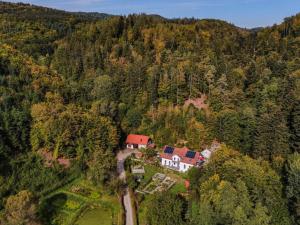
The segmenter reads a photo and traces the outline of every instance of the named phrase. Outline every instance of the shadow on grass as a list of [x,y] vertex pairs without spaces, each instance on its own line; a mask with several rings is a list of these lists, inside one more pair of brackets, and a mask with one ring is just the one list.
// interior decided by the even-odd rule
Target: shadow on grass
[[64,206],[68,198],[66,194],[62,193],[58,193],[47,199],[40,205],[39,211],[40,217],[43,222],[43,224],[47,225],[51,225],[56,223],[55,222],[54,220],[57,216],[57,215]]

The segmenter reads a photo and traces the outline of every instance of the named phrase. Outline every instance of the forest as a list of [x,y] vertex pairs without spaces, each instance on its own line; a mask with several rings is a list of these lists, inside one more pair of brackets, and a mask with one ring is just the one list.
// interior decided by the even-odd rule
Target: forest
[[[90,13],[73,13],[19,3],[15,4],[0,2],[0,225],[44,224],[40,214],[38,202],[43,196],[79,176],[86,176],[96,185],[104,186],[112,192],[118,192],[120,185],[117,180],[115,155],[122,147],[127,134],[137,133],[151,136],[159,148],[165,145],[187,146],[198,151],[215,139],[225,144],[200,173],[194,170],[189,171],[191,183],[190,198],[169,194],[161,194],[153,197],[149,204],[148,225],[295,225],[300,224],[300,14],[287,18],[280,24],[253,30],[240,28],[221,20],[169,19],[154,15],[138,15],[118,16]],[[68,169],[58,163],[45,167],[43,155],[46,151],[55,159],[63,158],[72,161]],[[206,96],[205,108],[184,104],[189,100],[196,100]]]

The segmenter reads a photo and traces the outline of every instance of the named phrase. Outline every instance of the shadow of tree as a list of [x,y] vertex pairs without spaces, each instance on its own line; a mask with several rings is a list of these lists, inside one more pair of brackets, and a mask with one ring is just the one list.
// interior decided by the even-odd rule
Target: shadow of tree
[[57,215],[59,211],[63,208],[67,200],[67,195],[63,193],[59,193],[47,199],[40,205],[39,212],[40,219],[43,221],[43,224],[48,225],[53,225],[54,219]]

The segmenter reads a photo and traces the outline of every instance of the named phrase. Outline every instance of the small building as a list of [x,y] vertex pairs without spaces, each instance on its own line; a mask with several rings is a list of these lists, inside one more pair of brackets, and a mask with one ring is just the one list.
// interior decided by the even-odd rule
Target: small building
[[204,160],[205,160],[203,156],[198,152],[197,152],[190,150],[186,147],[180,148],[176,148],[168,146],[164,146],[163,153],[160,154],[161,161],[161,165],[163,166],[177,171],[184,172],[188,171],[191,167],[195,167],[196,166],[198,167],[203,164]]
[[210,150],[206,149],[202,151],[201,154],[205,159],[209,159],[211,156],[212,152]]
[[188,190],[190,187],[190,181],[189,180],[185,180],[184,185],[185,183],[185,188]]
[[126,147],[129,149],[137,149],[146,148],[153,145],[153,142],[149,136],[142,135],[130,134],[127,136],[126,143]]
[[217,140],[214,140],[211,145],[211,146],[204,149],[201,153],[201,154],[205,159],[206,160],[210,159],[213,153],[219,149],[221,145]]
[[138,165],[131,167],[131,170],[133,174],[145,174],[145,171],[144,166]]

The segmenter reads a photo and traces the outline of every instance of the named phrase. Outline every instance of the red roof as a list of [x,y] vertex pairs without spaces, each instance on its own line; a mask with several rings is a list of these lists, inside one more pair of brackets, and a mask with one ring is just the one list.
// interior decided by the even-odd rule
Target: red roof
[[150,137],[148,136],[142,135],[130,134],[127,136],[126,143],[127,144],[132,144],[147,145],[149,141]]
[[[181,162],[192,165],[196,165],[198,161],[203,161],[204,159],[199,152],[196,152],[194,158],[192,158],[186,157],[186,153],[192,150],[190,150],[186,147],[181,148],[177,148],[175,147],[173,152],[172,154],[164,153],[164,152],[160,154],[160,157],[163,158],[167,159],[172,160],[172,157],[175,155],[179,156],[181,158]],[[165,150],[166,147],[169,147],[167,146],[165,146],[163,150]]]

